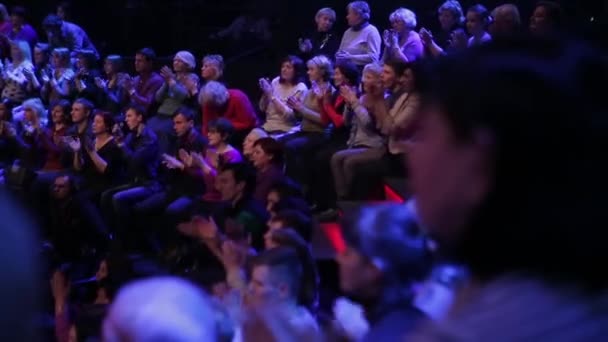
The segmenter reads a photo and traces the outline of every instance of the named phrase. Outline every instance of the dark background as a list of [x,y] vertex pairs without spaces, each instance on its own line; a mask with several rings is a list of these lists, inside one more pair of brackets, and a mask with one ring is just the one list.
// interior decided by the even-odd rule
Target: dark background
[[[346,5],[351,1],[345,0],[324,1],[320,0],[146,0],[74,0],[71,4],[71,21],[83,27],[95,43],[102,56],[109,54],[118,54],[131,57],[137,49],[146,46],[153,47],[159,55],[169,58],[177,51],[184,49],[191,51],[198,59],[208,53],[222,53],[227,61],[226,77],[229,84],[231,80],[241,88],[255,88],[256,77],[276,75],[277,61],[286,54],[296,52],[297,38],[314,27],[314,15],[320,7],[333,7],[338,15],[336,26],[339,34],[345,29]],[[229,25],[236,17],[245,13],[253,13],[271,18],[273,37],[271,45],[234,47],[228,50],[222,42],[208,40],[209,34]],[[601,42],[607,41],[607,32],[603,30],[608,6],[608,0],[563,0],[562,4],[566,10],[573,31]],[[437,26],[436,9],[444,0],[369,0],[372,11],[372,21],[381,31],[388,26],[388,15],[397,7],[408,7],[417,14],[419,27],[426,27],[434,30]],[[37,30],[41,40],[47,38],[39,25],[46,14],[54,12],[58,1],[32,0],[28,1],[4,1],[8,9],[16,4],[24,5],[29,10],[28,19]],[[535,1],[516,1],[510,1],[518,5],[526,26]],[[507,1],[483,0],[483,4],[489,9]],[[464,10],[479,1],[461,1]]]

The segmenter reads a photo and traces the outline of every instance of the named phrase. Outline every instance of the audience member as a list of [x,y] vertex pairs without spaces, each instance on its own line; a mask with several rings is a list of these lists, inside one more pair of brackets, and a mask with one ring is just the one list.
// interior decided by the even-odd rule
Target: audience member
[[487,31],[488,27],[490,24],[492,19],[487,9],[481,4],[478,4],[471,7],[467,10],[466,19],[466,27],[468,32],[471,36],[468,41],[468,47],[488,42],[492,39],[491,35]]
[[144,108],[148,117],[155,112],[153,108],[151,108],[155,99],[155,95],[164,83],[163,82],[163,78],[157,73],[153,71],[156,54],[151,48],[143,48],[135,54],[134,66],[137,76],[132,79],[126,78],[123,85],[127,92],[128,93],[130,102],[138,105]]
[[488,30],[492,37],[499,38],[506,38],[515,36],[519,34],[521,30],[521,20],[520,13],[516,5],[512,4],[504,4],[495,8],[491,13],[493,20],[489,26]]
[[423,45],[419,35],[415,30],[417,25],[417,21],[415,13],[408,9],[404,8],[400,8],[390,14],[389,19],[392,29],[384,31],[383,38],[385,46],[384,52],[382,58],[383,61],[394,59],[401,60],[407,62],[412,62],[422,57],[423,51]]
[[77,52],[84,49],[93,51],[97,59],[99,56],[97,50],[87,34],[81,27],[73,23],[65,21],[56,15],[50,13],[44,20],[42,24],[47,36],[48,42],[51,48],[66,48],[70,50],[72,57],[76,57]]
[[336,55],[336,61],[347,60],[357,65],[361,68],[367,64],[377,62],[380,57],[382,39],[376,27],[369,22],[371,15],[371,11],[367,2],[363,1],[355,1],[348,4],[347,9],[348,14],[346,18],[348,23],[349,29],[345,31]]
[[256,169],[256,185],[254,194],[254,198],[263,203],[267,198],[268,194],[273,183],[279,181],[285,177],[284,172],[284,152],[282,144],[271,138],[270,137],[258,139],[254,144],[254,148],[251,160],[253,165]]
[[224,64],[224,60],[221,55],[217,55],[211,54],[203,57],[201,65],[201,76],[203,85],[209,81],[217,81],[221,82],[223,80]]
[[32,26],[26,22],[26,18],[27,14],[25,8],[21,6],[16,6],[12,8],[10,17],[11,21],[11,29],[7,36],[9,39],[14,41],[19,40],[24,41],[28,43],[32,50],[38,41],[38,37],[36,32]]
[[47,75],[46,71],[41,71],[41,76],[42,86],[41,93],[43,100],[47,103],[64,99],[70,99],[72,94],[72,81],[75,76],[75,74],[71,67],[70,56],[70,51],[65,48],[56,48],[52,50],[51,57],[51,73]]
[[542,36],[555,35],[559,34],[563,27],[564,16],[562,8],[558,3],[550,1],[539,1],[536,5],[530,20],[529,29],[533,35]]
[[253,154],[253,146],[255,142],[259,139],[263,138],[268,137],[267,133],[263,130],[259,128],[254,128],[245,138],[243,142],[242,151],[243,156],[246,160],[250,161]]
[[306,36],[300,37],[298,41],[299,51],[302,59],[307,60],[315,56],[322,55],[332,58],[334,57],[338,49],[340,42],[333,26],[336,21],[336,12],[330,8],[327,7],[319,9],[315,16],[315,30],[311,32]]
[[31,85],[34,69],[31,59],[31,51],[27,42],[23,41],[11,41],[10,46],[11,56],[12,62],[7,65],[0,64],[0,87],[3,88],[1,96],[2,99],[8,99],[15,103],[22,103],[26,98],[28,89]]

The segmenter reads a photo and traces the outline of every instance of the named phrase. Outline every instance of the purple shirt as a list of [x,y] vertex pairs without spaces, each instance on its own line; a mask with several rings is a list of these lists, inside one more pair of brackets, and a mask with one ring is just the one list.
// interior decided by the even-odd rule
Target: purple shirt
[[[422,57],[424,47],[420,37],[418,33],[411,30],[404,44],[400,46],[400,50],[407,59],[408,62],[412,62]],[[390,47],[385,47],[383,58],[383,61],[386,61],[395,58],[395,53]]]
[[260,202],[265,203],[267,199],[267,196],[270,191],[271,187],[277,182],[283,180],[285,177],[282,168],[276,165],[272,165],[264,171],[258,171],[256,175],[256,185],[254,193],[254,198]]
[[145,76],[138,76],[133,79],[135,92],[130,97],[133,102],[141,106],[148,112],[158,90],[163,85],[164,81],[162,77],[156,72],[152,72],[152,73]]
[[32,26],[28,24],[24,24],[19,31],[15,31],[13,26],[10,24],[10,30],[7,34],[7,37],[12,40],[22,40],[27,42],[33,48],[38,41],[38,37],[36,32]]

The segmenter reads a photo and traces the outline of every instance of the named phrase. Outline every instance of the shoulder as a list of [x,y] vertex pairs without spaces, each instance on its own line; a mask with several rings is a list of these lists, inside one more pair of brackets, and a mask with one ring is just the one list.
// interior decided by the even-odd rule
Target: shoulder
[[368,32],[368,34],[374,35],[378,35],[379,37],[379,31],[375,25],[369,24],[368,26],[364,28],[364,31]]
[[279,76],[278,76],[274,78],[273,78],[271,82],[272,87],[273,86],[277,86],[281,84],[279,82],[280,78]]
[[295,90],[297,91],[299,90],[303,91],[307,91],[308,89],[308,88],[305,83],[301,82],[299,83],[295,86]]

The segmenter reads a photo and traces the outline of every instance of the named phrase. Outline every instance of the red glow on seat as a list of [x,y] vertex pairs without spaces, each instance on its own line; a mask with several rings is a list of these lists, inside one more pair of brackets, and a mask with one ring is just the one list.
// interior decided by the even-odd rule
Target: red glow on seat
[[388,200],[400,203],[402,203],[406,200],[401,196],[389,186],[388,185],[384,185],[384,190],[387,201]]
[[346,245],[341,233],[340,225],[337,223],[321,223],[320,226],[337,253],[342,253],[346,249]]

